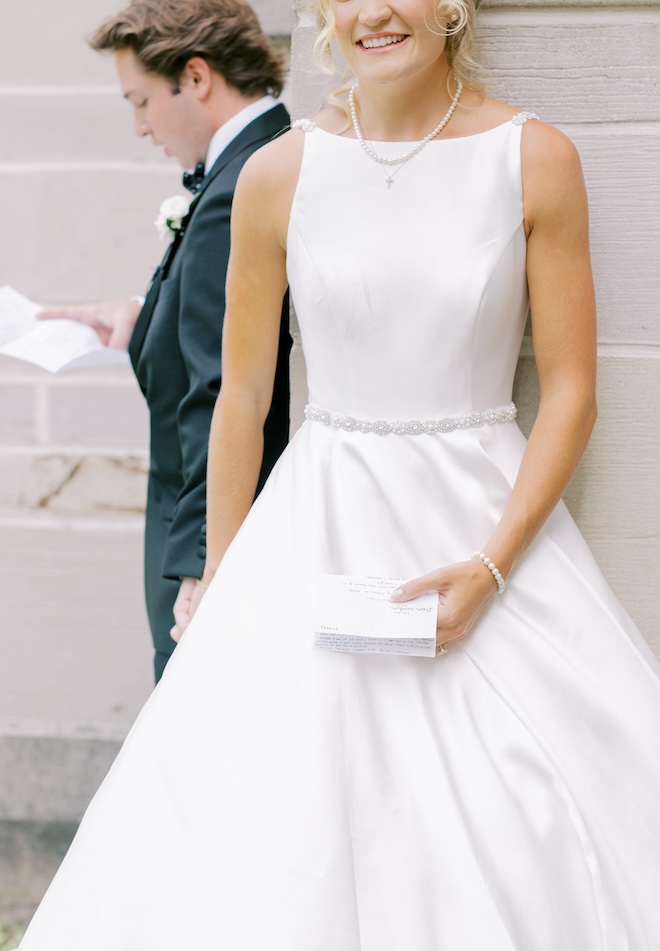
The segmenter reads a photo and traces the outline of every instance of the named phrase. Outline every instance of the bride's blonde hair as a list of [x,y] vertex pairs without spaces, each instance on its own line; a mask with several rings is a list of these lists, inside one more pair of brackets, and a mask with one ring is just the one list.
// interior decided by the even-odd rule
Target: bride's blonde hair
[[[483,0],[435,0],[434,21],[427,26],[435,33],[446,35],[446,57],[450,72],[468,88],[480,94],[484,94],[484,86],[480,78],[481,68],[475,57],[475,27],[476,13]],[[329,0],[306,0],[305,6],[311,15],[315,17],[319,32],[314,48],[318,64],[322,71],[331,75],[338,71],[332,52],[331,45],[335,30],[335,24]],[[335,97],[340,95],[343,90],[337,90]]]

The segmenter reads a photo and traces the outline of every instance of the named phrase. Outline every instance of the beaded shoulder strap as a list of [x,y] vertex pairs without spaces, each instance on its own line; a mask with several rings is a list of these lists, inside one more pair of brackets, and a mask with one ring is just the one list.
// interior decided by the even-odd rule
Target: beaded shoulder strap
[[313,120],[306,118],[302,118],[293,122],[291,128],[299,128],[306,133],[313,132],[317,128],[316,124]]
[[514,125],[521,126],[525,124],[530,120],[539,120],[540,118],[537,114],[532,112],[526,111],[522,111],[513,117],[511,121],[512,121]]

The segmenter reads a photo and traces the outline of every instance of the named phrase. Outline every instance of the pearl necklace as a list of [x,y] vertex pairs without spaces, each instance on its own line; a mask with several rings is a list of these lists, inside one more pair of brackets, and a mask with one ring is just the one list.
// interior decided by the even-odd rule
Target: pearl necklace
[[[353,127],[356,137],[362,148],[369,157],[380,165],[386,177],[386,183],[389,190],[393,182],[394,177],[401,167],[417,154],[434,138],[443,130],[450,120],[460,99],[463,89],[463,83],[457,79],[457,90],[446,113],[438,124],[423,139],[418,142],[406,153],[400,156],[391,158],[379,155],[364,138],[359,123],[355,95],[357,84],[353,85],[349,93],[349,105]],[[387,169],[388,164],[400,166],[391,175]]]

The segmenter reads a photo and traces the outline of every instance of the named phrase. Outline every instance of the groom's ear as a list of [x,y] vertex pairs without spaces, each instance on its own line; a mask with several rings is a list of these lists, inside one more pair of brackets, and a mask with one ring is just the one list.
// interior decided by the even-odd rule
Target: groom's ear
[[199,56],[193,56],[188,60],[179,80],[178,85],[180,89],[188,86],[188,91],[193,93],[195,97],[202,101],[208,98],[212,91],[213,85],[213,75],[214,71],[203,57]]

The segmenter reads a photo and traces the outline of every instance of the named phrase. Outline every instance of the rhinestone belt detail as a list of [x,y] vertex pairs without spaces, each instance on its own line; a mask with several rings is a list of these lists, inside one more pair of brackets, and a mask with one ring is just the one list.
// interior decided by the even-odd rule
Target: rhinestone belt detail
[[494,409],[426,420],[400,420],[364,419],[332,413],[309,403],[305,408],[304,413],[306,419],[323,423],[325,425],[351,432],[371,433],[379,435],[412,435],[446,433],[459,429],[478,428],[485,425],[493,425],[515,420],[518,410],[513,402]]

